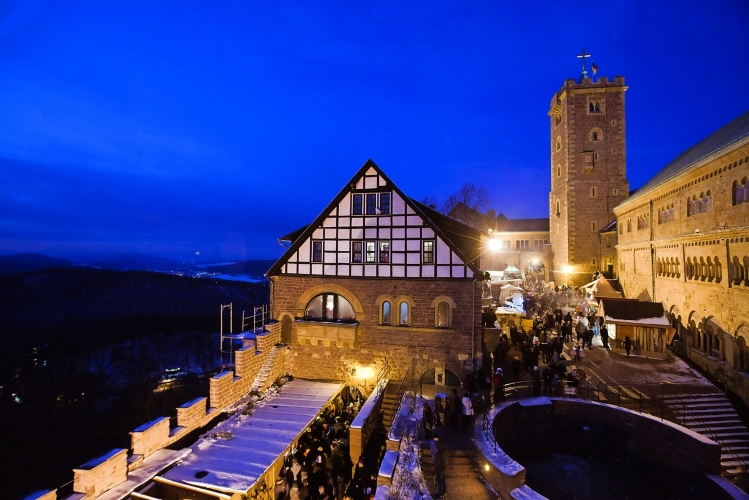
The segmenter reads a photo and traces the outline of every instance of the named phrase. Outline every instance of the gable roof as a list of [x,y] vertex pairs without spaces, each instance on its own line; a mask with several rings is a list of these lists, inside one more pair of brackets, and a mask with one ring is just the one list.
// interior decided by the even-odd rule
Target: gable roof
[[373,160],[369,158],[311,224],[283,236],[279,241],[292,241],[291,245],[267,272],[266,276],[278,275],[282,267],[306,239],[310,237],[316,228],[321,226],[322,222],[328,215],[350,191],[352,186],[370,169],[374,169],[385,181],[385,185],[381,187],[394,191],[425,221],[431,225],[437,235],[441,237],[445,242],[475,274],[481,273],[476,261],[480,255],[480,244],[481,232],[470,226],[451,218],[412,199],[404,194],[380,168]]
[[673,177],[717,153],[744,139],[749,138],[749,110],[682,153],[660,171],[637,191],[638,195]]
[[480,230],[485,232],[489,230],[500,232],[548,232],[550,227],[549,218],[508,219],[502,212],[494,218],[492,210],[485,214],[476,209],[470,207],[462,202],[458,202],[450,211],[447,215],[453,218],[462,221]]
[[599,233],[616,232],[617,228],[617,220],[615,219],[612,221],[599,231]]

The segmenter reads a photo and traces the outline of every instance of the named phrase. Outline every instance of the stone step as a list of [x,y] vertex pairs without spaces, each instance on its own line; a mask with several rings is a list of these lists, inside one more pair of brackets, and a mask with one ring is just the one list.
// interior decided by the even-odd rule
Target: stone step
[[712,414],[716,413],[721,414],[731,414],[736,415],[735,411],[731,408],[692,408],[688,407],[684,408],[678,407],[680,408],[672,408],[672,411],[676,414],[694,414],[698,415],[705,414]]
[[726,447],[732,446],[734,445],[749,444],[749,441],[745,439],[736,439],[733,438],[729,439],[722,439],[721,442],[722,445],[727,445]]
[[729,469],[723,470],[722,474],[721,475],[725,477],[728,477],[741,475],[745,473],[745,469],[741,468],[732,468],[734,469]]
[[749,464],[747,462],[734,460],[724,461],[722,459],[721,463],[721,467],[727,468],[734,467],[744,467]]
[[683,409],[698,408],[702,409],[707,408],[722,408],[728,410],[734,410],[731,404],[727,402],[710,402],[708,403],[691,403],[683,405],[675,405],[669,404],[668,406],[674,409]]
[[746,427],[742,425],[723,425],[719,424],[712,426],[708,426],[690,427],[690,430],[703,434],[707,432],[737,431],[746,430]]
[[745,461],[749,460],[749,453],[722,453],[721,456],[721,460],[740,460]]
[[713,422],[729,420],[737,420],[737,416],[734,414],[724,414],[720,415],[685,415],[677,418],[686,421],[696,421]]
[[700,433],[703,435],[712,439],[716,440],[723,441],[727,439],[736,439],[741,438],[749,440],[749,432],[745,431],[739,431],[737,432],[732,432]]

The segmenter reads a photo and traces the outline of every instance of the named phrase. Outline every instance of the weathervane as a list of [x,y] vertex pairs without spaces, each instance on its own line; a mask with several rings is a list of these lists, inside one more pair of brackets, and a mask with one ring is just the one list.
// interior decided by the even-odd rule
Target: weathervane
[[587,58],[591,57],[591,54],[586,54],[584,49],[583,47],[581,55],[577,55],[577,58],[581,58],[582,60],[582,69],[580,79],[580,84],[584,79],[589,78],[586,67],[585,62],[585,58]]

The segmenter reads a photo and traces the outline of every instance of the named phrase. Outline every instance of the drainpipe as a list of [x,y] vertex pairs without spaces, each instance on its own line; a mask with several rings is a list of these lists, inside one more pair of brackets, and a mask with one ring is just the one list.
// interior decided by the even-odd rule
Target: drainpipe
[[472,282],[472,336],[471,353],[472,367],[472,371],[474,374],[476,370],[475,367],[475,294],[475,283],[479,280],[476,277]]

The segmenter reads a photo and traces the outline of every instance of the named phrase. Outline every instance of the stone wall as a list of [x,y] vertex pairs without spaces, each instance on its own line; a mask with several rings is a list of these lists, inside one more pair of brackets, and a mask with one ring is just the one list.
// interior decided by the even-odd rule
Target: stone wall
[[[652,417],[603,404],[571,400],[553,399],[552,404],[527,406],[520,404],[510,405],[497,414],[493,423],[499,446],[509,455],[522,463],[522,457],[553,453],[565,453],[579,455],[636,468],[649,468],[664,476],[680,474],[688,475],[720,474],[720,445],[684,428]],[[523,431],[528,428],[534,429],[532,436]]]
[[[430,369],[446,368],[460,376],[471,369],[470,358],[480,352],[480,323],[481,283],[470,280],[446,279],[419,279],[411,280],[278,276],[272,278],[272,316],[280,321],[285,315],[295,319],[291,323],[291,342],[294,359],[294,376],[315,379],[350,380],[355,372],[359,378],[363,372],[371,378],[366,382],[370,385],[386,361],[390,365],[390,378],[401,380],[412,367],[417,378]],[[357,324],[312,322],[303,320],[306,305],[314,296],[325,291],[336,293],[347,299],[355,309]],[[394,312],[400,302],[405,301],[410,304],[410,326],[382,325],[380,308],[384,300],[390,301]],[[435,310],[439,300],[452,304],[450,328],[435,328]],[[397,316],[393,313],[392,319],[395,324]]]
[[525,482],[525,471],[522,464],[524,458],[555,453],[573,454],[634,469],[660,483],[681,488],[686,483],[696,498],[731,498],[721,488],[710,480],[707,475],[720,475],[720,446],[707,438],[680,426],[650,416],[596,402],[550,398],[537,398],[521,402],[508,403],[494,411],[492,426],[499,446],[496,450],[484,442],[481,424],[477,423],[474,431],[485,466],[481,470],[502,498],[510,498]]
[[[619,279],[626,296],[662,302],[679,334],[685,353],[712,377],[725,382],[749,405],[749,385],[746,373],[749,369],[749,282],[746,270],[749,263],[749,203],[735,203],[733,195],[734,182],[740,182],[749,175],[749,140],[744,140],[669,179],[630,198],[615,208],[619,230]],[[704,198],[705,212],[688,215],[690,201],[695,197]]]
[[127,463],[127,449],[116,449],[83,465],[79,468],[73,470],[74,476],[74,484],[73,491],[85,494],[87,498],[95,498],[114,486],[123,482],[127,479],[128,468]]

